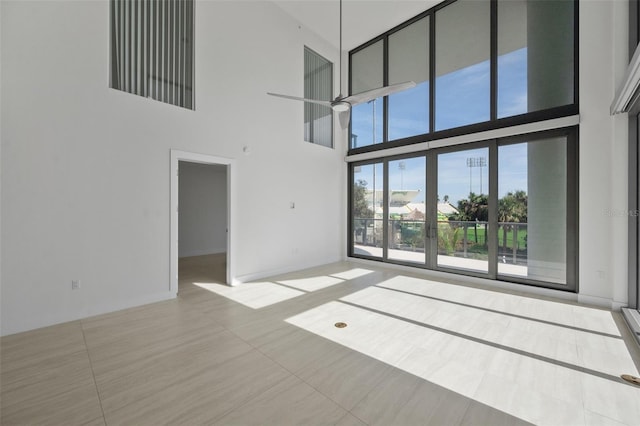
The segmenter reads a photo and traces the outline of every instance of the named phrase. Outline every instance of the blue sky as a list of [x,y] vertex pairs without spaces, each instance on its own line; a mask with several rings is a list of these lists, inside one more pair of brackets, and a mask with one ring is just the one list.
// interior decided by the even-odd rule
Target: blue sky
[[[487,121],[489,117],[489,61],[484,61],[436,78],[436,130],[442,130],[473,123]],[[438,195],[442,200],[447,194],[451,203],[456,205],[458,200],[468,197],[470,188],[475,193],[488,193],[488,167],[468,168],[466,158],[488,158],[488,149],[475,149],[461,152],[440,154],[438,161]],[[527,112],[527,49],[523,48],[498,57],[498,118],[510,116]],[[389,136],[391,140],[427,132],[429,112],[428,98],[429,86],[428,81],[419,84],[414,88],[391,96],[389,100]],[[527,148],[525,143],[500,147],[498,168],[499,178],[499,197],[517,190],[527,191]],[[352,132],[358,136],[357,146],[364,146],[372,144],[374,132],[376,143],[382,142],[382,98],[372,102],[358,105],[352,109]],[[425,201],[426,186],[424,157],[390,162],[389,169],[390,189],[417,189],[421,193],[413,202]],[[369,189],[373,187],[373,166],[363,166],[354,178],[367,180]],[[378,166],[375,187],[382,189],[382,167]],[[400,171],[400,161],[404,162],[404,170]]]

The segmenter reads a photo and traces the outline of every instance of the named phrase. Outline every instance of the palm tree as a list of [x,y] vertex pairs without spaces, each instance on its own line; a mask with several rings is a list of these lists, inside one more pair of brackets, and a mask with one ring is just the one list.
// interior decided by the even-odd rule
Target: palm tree
[[[452,219],[459,221],[468,221],[475,222],[474,226],[475,242],[478,243],[477,228],[477,222],[488,222],[488,196],[485,194],[476,194],[471,192],[468,199],[462,199],[458,201],[457,214],[452,215]],[[484,243],[486,246],[486,236]]]
[[[527,223],[527,207],[528,197],[525,191],[521,190],[516,190],[518,191],[508,193],[498,201],[498,221],[503,223],[503,247],[506,251],[507,245],[507,234],[508,230],[512,225],[505,224],[506,222],[519,223]],[[517,236],[514,232],[514,246],[517,242]]]

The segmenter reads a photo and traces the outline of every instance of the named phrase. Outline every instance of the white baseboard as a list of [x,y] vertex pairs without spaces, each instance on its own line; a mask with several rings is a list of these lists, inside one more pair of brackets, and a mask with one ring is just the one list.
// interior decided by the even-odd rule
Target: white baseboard
[[619,311],[621,307],[626,306],[620,302],[616,302],[611,299],[602,297],[585,295],[583,294],[578,294],[578,302],[582,304],[594,306]]
[[270,277],[320,266],[343,261],[340,257],[329,259],[327,259],[320,261],[307,262],[276,269],[242,275],[234,278],[231,285],[234,286],[244,283],[259,280]]
[[78,311],[59,313],[45,317],[31,317],[35,319],[28,323],[7,325],[3,324],[6,328],[2,328],[2,336],[6,336],[50,326],[84,319],[95,316],[114,312],[126,309],[173,299],[177,297],[176,293],[169,291],[147,295],[144,295],[136,298],[116,301],[109,303],[100,303],[90,306],[82,306]]

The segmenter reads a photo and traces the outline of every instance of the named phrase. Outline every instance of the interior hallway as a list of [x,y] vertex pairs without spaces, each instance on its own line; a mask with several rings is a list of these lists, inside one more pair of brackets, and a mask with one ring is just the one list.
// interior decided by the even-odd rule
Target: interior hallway
[[[178,299],[162,302],[1,338],[2,424],[235,424],[437,425],[588,424],[636,424],[640,414],[640,388],[625,384],[618,376],[624,373],[638,375],[638,351],[618,314],[569,303],[428,280],[421,276],[368,264],[343,262],[231,288],[220,284],[224,277],[223,255],[181,259]],[[346,322],[346,328],[335,328],[336,322]]]

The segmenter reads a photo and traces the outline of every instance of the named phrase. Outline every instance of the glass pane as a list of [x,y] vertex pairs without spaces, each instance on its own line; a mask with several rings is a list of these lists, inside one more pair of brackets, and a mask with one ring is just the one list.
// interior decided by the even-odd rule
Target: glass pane
[[574,39],[573,35],[574,21],[573,1],[548,1],[512,0],[498,3],[498,118],[510,116],[574,103],[574,97]]
[[425,263],[425,235],[426,205],[425,201],[426,191],[426,157],[421,157],[404,159],[389,162],[389,198],[388,217],[389,221],[388,228],[388,258],[408,262]]
[[351,107],[351,148],[357,148],[383,142],[383,98],[378,98],[371,101]]
[[567,213],[566,138],[556,138],[534,142],[500,146],[498,152],[498,274],[507,275],[561,284],[566,284],[566,240],[567,230],[566,221]]
[[[384,83],[383,76],[383,41],[381,40],[351,55],[351,93],[355,94],[382,87]],[[357,105],[351,109],[351,147],[354,148],[372,145],[383,141],[383,98],[378,98],[366,103]]]
[[351,55],[351,94],[357,94],[369,90],[378,88],[383,86],[383,41],[381,40]]
[[353,254],[382,258],[383,230],[383,163],[354,166],[352,201],[353,239]]
[[439,267],[451,268],[488,273],[488,185],[488,148],[481,148],[438,155],[438,250],[437,263]]
[[389,48],[389,84],[394,84],[409,81],[417,82],[417,87],[389,96],[389,122],[388,139],[393,140],[423,134],[429,132],[429,23],[428,18],[424,18],[390,35],[388,40]]
[[[306,47],[304,51],[304,98],[330,101],[332,97],[333,75],[333,64],[321,56]],[[321,105],[309,103],[304,103],[304,131],[305,141],[329,147],[333,147],[333,116],[331,108]]]
[[436,12],[436,43],[435,120],[435,130],[442,130],[490,120],[490,3],[485,0],[476,1],[458,1]]

